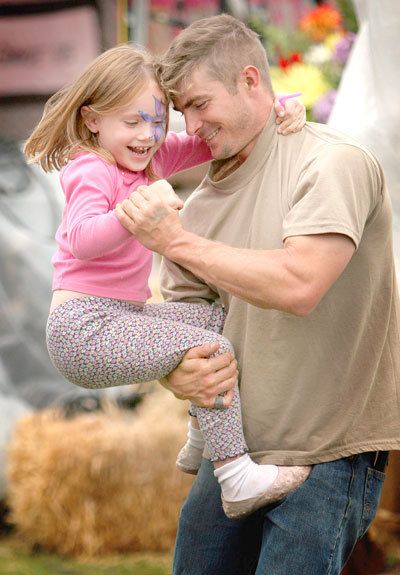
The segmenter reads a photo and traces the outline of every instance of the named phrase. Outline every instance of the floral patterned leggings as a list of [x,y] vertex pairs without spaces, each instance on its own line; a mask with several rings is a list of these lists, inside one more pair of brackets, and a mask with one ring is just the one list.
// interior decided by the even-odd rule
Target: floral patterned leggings
[[[56,368],[72,383],[87,388],[102,388],[146,382],[164,377],[176,367],[189,349],[207,343],[219,342],[220,346],[217,355],[234,350],[229,342],[221,333],[225,317],[224,309],[219,304],[203,304],[176,302],[166,302],[158,304],[147,304],[142,307],[122,301],[90,296],[71,300],[60,305],[50,314],[47,325],[47,345],[50,357]],[[224,460],[245,453],[247,449],[243,433],[239,392],[236,387],[231,407],[223,410],[209,409],[191,405],[191,414],[196,415],[212,461]]]

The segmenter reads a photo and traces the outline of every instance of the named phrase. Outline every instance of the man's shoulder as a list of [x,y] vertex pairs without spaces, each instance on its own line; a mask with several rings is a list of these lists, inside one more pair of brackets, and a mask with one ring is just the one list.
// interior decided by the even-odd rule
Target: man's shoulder
[[367,147],[357,140],[348,135],[333,128],[328,125],[312,122],[307,122],[305,127],[306,137],[309,142],[310,148],[314,147],[317,149],[336,151],[346,153],[346,152],[351,153],[355,150],[359,150],[368,156],[376,160],[373,153]]
[[356,160],[363,162],[371,167],[376,171],[381,172],[381,167],[373,152],[367,147],[355,139],[325,124],[307,122],[304,131],[304,144],[303,148],[304,158],[309,161],[322,162],[331,162],[340,166]]

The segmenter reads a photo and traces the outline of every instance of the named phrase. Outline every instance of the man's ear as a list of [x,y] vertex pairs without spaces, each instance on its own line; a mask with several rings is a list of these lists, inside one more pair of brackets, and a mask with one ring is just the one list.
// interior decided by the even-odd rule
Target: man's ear
[[244,84],[245,88],[249,90],[258,87],[260,84],[260,73],[257,67],[251,65],[247,65],[242,71],[240,77],[240,81]]
[[99,124],[99,115],[95,112],[88,106],[82,106],[80,110],[81,117],[82,117],[85,124],[90,131],[95,134],[98,133],[99,129],[98,122]]

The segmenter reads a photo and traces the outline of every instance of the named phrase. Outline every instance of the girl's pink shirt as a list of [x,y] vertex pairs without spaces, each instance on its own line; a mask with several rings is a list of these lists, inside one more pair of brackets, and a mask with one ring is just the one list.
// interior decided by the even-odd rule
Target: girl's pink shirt
[[[53,290],[63,289],[81,292],[97,296],[142,302],[146,301],[151,294],[148,283],[152,262],[152,253],[135,239],[118,221],[114,212],[116,204],[127,198],[140,185],[149,185],[149,179],[144,172],[131,172],[110,164],[94,153],[80,153],[60,171],[60,179],[66,200],[61,223],[56,234],[58,248],[52,259],[54,269]],[[171,131],[153,159],[154,170],[159,178],[166,178],[180,171],[208,161],[211,157],[208,146],[195,136],[189,136],[184,132],[178,134]]]

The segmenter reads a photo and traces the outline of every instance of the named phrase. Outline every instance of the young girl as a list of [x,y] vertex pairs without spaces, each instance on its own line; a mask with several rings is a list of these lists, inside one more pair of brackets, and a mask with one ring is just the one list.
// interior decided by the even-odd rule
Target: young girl
[[[45,170],[61,169],[60,178],[66,201],[61,224],[56,235],[58,247],[52,261],[54,267],[53,296],[47,328],[47,345],[52,362],[68,380],[83,387],[98,388],[136,383],[162,378],[174,369],[190,348],[206,343],[220,342],[219,353],[233,352],[230,344],[221,334],[225,310],[217,304],[172,303],[144,304],[150,295],[148,283],[153,255],[121,226],[114,213],[114,208],[140,186],[212,159],[207,145],[198,138],[183,133],[166,135],[168,124],[168,98],[159,85],[153,57],[143,49],[127,44],[109,50],[98,57],[72,86],[62,90],[49,100],[41,120],[26,144],[25,153],[29,160],[39,163]],[[274,465],[257,465],[249,458],[242,429],[239,393],[236,388],[231,407],[222,410],[191,407],[194,422],[189,426],[188,440],[178,457],[177,468],[189,473],[197,473],[205,441],[226,501],[237,502],[241,513],[241,503],[246,500],[244,515],[284,496],[303,482],[309,471],[306,467],[278,467]],[[168,202],[178,210],[183,204],[170,187],[167,192]],[[222,395],[215,407],[225,407]]]

